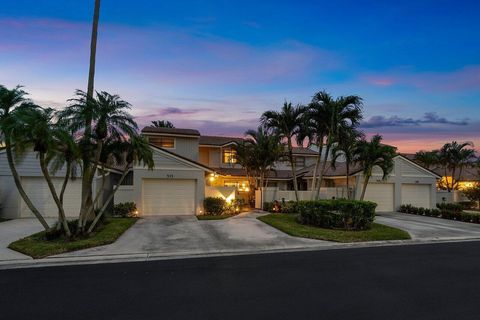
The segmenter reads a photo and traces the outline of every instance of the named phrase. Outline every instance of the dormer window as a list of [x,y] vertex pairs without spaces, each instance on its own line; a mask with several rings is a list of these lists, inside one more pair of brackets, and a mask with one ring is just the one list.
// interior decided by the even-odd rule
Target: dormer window
[[155,146],[167,149],[174,149],[175,147],[175,140],[173,137],[157,136],[152,136],[150,137],[149,138],[149,142],[155,145]]
[[235,149],[228,147],[230,148],[225,148],[223,149],[222,158],[222,162],[225,164],[236,164],[237,162],[237,153]]

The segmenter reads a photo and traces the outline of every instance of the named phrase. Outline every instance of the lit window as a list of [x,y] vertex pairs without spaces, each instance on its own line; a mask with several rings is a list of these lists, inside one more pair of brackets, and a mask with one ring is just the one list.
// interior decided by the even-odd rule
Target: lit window
[[164,148],[171,149],[175,148],[175,139],[171,137],[164,137],[158,136],[160,137],[155,136],[157,137],[149,137],[149,142],[153,144],[158,147]]
[[231,148],[226,148],[224,149],[223,150],[223,163],[226,163],[233,164],[237,163],[236,150],[235,150]]

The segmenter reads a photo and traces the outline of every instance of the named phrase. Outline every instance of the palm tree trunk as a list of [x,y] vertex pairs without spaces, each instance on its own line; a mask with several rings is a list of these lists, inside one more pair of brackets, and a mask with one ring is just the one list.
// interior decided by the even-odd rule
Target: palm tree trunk
[[61,221],[64,230],[67,237],[69,238],[71,237],[71,233],[66,220],[66,217],[63,206],[58,197],[47,167],[46,163],[45,162],[45,155],[43,152],[39,152],[39,156],[40,166],[41,170],[46,181],[53,198],[58,208]]
[[[64,192],[65,193],[68,182],[70,176],[71,168],[72,164],[71,161],[66,161],[66,173],[64,179],[59,196],[60,203],[61,203],[63,207]],[[63,223],[60,211],[60,209],[58,213],[59,217],[59,221],[58,228],[56,229],[60,230],[60,226],[64,224]]]
[[[84,179],[87,175],[86,179],[82,180],[82,189],[88,190],[88,194],[84,203],[83,201],[84,209],[82,206],[82,213],[78,222],[78,231],[83,233],[88,219],[93,219],[92,213],[94,208],[93,193],[92,187],[93,181],[99,161],[101,154],[103,146],[103,140],[98,141],[94,162],[93,165],[90,165],[90,169],[87,174],[84,174]],[[86,185],[83,184],[86,183]]]
[[360,200],[362,200],[363,201],[365,196],[367,187],[370,177],[370,175],[368,175],[364,177],[364,181],[361,195]]
[[318,146],[319,150],[318,149],[318,154],[315,165],[313,175],[311,190],[312,190],[311,196],[311,200],[314,200],[315,196],[316,186],[318,170],[319,166],[320,166],[322,153],[323,149],[323,138]]
[[100,219],[103,215],[108,205],[113,198],[116,192],[128,173],[129,164],[128,163],[119,181],[107,199],[107,200],[103,205],[99,212],[88,229],[87,234],[90,234],[93,230]]
[[89,73],[87,89],[87,97],[91,98],[93,97],[94,83],[95,72],[96,58],[96,49],[97,45],[98,29],[100,9],[100,0],[95,0],[94,14],[93,19],[91,38],[90,53],[89,69]]
[[[100,189],[98,190],[97,191],[93,204],[88,211],[86,217],[91,216],[94,211],[94,207],[96,203],[97,203],[102,192],[105,184],[105,179],[104,168],[102,165],[102,184]],[[84,229],[86,227],[87,219],[84,219],[82,223],[82,229]]]
[[293,157],[293,149],[291,139],[291,137],[288,137],[288,148],[289,156],[291,164],[293,180],[293,184],[295,193],[296,200],[298,203],[299,199],[298,192],[298,188],[296,172],[296,166],[295,161]]
[[15,167],[11,148],[10,137],[7,135],[5,135],[5,141],[6,147],[7,159],[14,181],[19,193],[23,200],[30,210],[40,222],[47,232],[50,228],[50,227],[44,218],[33,204],[26,193],[21,183],[21,180]]
[[324,159],[322,163],[320,172],[319,173],[319,177],[318,182],[315,199],[317,200],[319,199],[320,191],[323,180],[323,175],[325,171],[326,166],[328,159],[328,155],[330,151],[330,145],[327,145],[326,149],[326,153],[324,157]]
[[349,163],[347,160],[346,165],[346,181],[347,195],[347,199],[350,200],[349,185]]

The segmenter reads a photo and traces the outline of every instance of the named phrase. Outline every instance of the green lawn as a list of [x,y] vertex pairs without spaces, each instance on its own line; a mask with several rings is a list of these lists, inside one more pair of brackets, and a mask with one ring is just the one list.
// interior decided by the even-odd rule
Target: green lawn
[[228,218],[235,216],[235,214],[224,214],[220,215],[198,215],[196,216],[198,220],[220,220]]
[[368,241],[391,240],[399,240],[410,239],[410,235],[406,232],[402,230],[380,224],[374,223],[370,230],[358,231],[348,231],[320,228],[301,224],[296,221],[296,215],[290,214],[269,214],[269,215],[258,217],[258,219],[292,236],[315,239],[342,242],[359,242]]
[[112,243],[134,224],[139,219],[133,218],[108,218],[104,226],[103,226],[90,237],[72,241],[66,241],[62,239],[52,240],[46,240],[44,236],[45,232],[40,232],[14,242],[9,245],[10,249],[17,251],[30,256],[36,259],[58,254],[104,245]]

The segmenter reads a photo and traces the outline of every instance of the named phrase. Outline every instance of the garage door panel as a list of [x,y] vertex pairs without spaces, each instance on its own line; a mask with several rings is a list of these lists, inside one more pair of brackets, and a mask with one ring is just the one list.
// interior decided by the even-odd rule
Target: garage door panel
[[417,207],[430,208],[431,206],[431,185],[425,184],[402,184],[402,204],[409,204]]
[[[58,209],[56,205],[46,182],[43,177],[29,177],[27,178],[22,178],[22,184],[27,194],[34,205],[44,217],[58,217]],[[79,178],[68,182],[64,197],[64,209],[67,217],[78,217],[81,201],[81,179]],[[22,199],[21,202],[21,217],[33,217],[33,214]],[[56,193],[59,194],[61,190],[63,182],[63,178],[52,178]]]
[[156,179],[144,179],[142,190],[143,198],[142,202],[143,206],[142,211],[142,215],[191,215],[195,214],[195,184],[196,186],[195,180],[178,180]]
[[365,196],[365,200],[370,201],[377,203],[376,212],[390,212],[394,211],[394,184],[390,183],[369,183],[367,187]]

